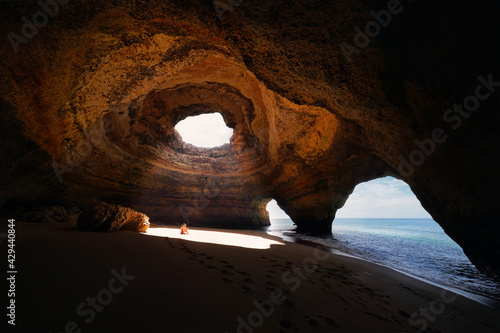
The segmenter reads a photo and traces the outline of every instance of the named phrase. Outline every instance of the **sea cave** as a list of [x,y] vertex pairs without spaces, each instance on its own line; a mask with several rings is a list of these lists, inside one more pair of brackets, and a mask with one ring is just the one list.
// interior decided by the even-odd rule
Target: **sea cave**
[[[140,229],[147,224],[177,227],[186,222],[192,229],[254,230],[271,225],[266,205],[273,199],[293,222],[300,233],[330,234],[337,210],[342,208],[358,184],[389,176],[407,184],[425,210],[460,247],[478,270],[497,280],[500,275],[499,201],[500,91],[500,7],[498,1],[443,0],[438,2],[401,0],[309,1],[83,0],[2,1],[0,4],[2,42],[0,67],[1,149],[1,196],[2,232],[7,234],[7,220],[39,222],[28,228],[29,237],[18,231],[19,262],[33,250],[43,246],[37,236],[51,234],[40,226],[57,224],[58,209],[64,209],[69,225],[77,226],[77,220],[90,211],[104,218],[114,204],[131,210],[122,214],[143,219],[127,229]],[[302,318],[308,330],[279,312],[294,311],[308,303],[274,303],[273,309],[285,318],[268,327],[263,319],[263,332],[322,331],[359,331],[357,324],[350,330],[337,319]],[[191,143],[175,128],[191,117],[216,115],[229,133],[223,144]],[[88,323],[71,321],[80,315],[72,308],[46,322],[41,331],[103,331],[112,326],[118,312],[112,304]],[[105,253],[95,264],[106,280],[126,265],[117,248],[133,258],[136,254],[124,244]],[[187,238],[143,237],[145,244],[169,244],[177,251],[205,252]],[[105,244],[107,235],[84,231],[53,236],[85,247],[85,237],[98,237]],[[168,329],[149,315],[131,330],[142,331]],[[23,313],[31,296],[20,296],[25,305],[19,305],[17,319],[29,330],[36,330]],[[224,320],[202,312],[199,319],[212,323],[207,331],[226,327]],[[401,329],[414,328],[411,306],[404,306]],[[230,317],[239,332],[259,331],[244,314],[245,324]],[[133,299],[146,308],[148,299],[137,289]],[[140,245],[139,234],[123,233],[131,245]],[[81,296],[72,290],[70,307],[78,307]],[[282,299],[289,296],[266,293],[258,299]],[[209,291],[191,302],[208,302],[213,293]],[[86,296],[98,293],[95,285],[82,287]],[[155,252],[151,249],[144,261],[154,256],[169,255],[167,250]],[[140,275],[144,262],[130,268],[130,274]],[[195,285],[197,279],[184,272],[178,276]],[[201,332],[204,326],[195,322],[186,331]],[[226,285],[234,285],[236,273],[224,277]],[[164,286],[157,290],[181,299],[180,290],[171,294]],[[20,277],[18,287],[26,286],[32,280]],[[380,329],[398,326],[397,322],[379,324]],[[189,302],[183,299],[178,305],[187,312]],[[71,266],[69,259],[59,259],[61,267]],[[89,256],[100,256],[98,248],[88,251]],[[66,249],[80,259],[80,249]],[[181,314],[171,303],[165,310]],[[308,279],[299,279],[301,293]],[[153,285],[161,283],[160,277],[151,277]],[[254,287],[245,285],[246,298]],[[244,313],[253,313],[252,301]],[[438,330],[454,331],[444,324]],[[125,321],[116,326],[126,331]],[[74,268],[80,278],[85,271]],[[283,248],[276,240],[271,247]],[[180,263],[171,257],[173,268]],[[39,212],[50,210],[49,218]],[[167,277],[165,283],[178,283]]]

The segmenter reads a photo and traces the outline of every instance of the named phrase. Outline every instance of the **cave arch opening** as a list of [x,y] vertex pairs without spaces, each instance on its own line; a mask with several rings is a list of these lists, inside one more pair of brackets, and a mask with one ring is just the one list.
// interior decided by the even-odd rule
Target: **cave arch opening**
[[213,148],[222,146],[230,143],[233,135],[233,129],[227,126],[221,114],[216,112],[187,117],[177,123],[174,128],[179,134],[184,142],[200,148]]
[[389,176],[362,183],[357,185],[343,207],[336,212],[336,218],[425,218],[429,219],[432,217],[427,213],[409,187],[405,182]]
[[278,205],[276,200],[272,199],[266,204],[266,209],[269,214],[269,219],[271,224],[267,231],[289,229],[295,227],[295,225],[290,218]]
[[424,209],[406,182],[390,177],[384,177],[367,182],[358,184],[342,208],[337,211],[332,227],[332,238],[335,249],[379,263],[445,286],[485,295],[498,293],[493,287],[493,280],[480,272],[469,260],[460,246],[447,235],[443,229]]

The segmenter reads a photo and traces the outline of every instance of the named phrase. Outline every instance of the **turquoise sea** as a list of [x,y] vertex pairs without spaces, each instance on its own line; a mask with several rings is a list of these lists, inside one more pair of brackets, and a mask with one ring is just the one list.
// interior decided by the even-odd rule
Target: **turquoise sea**
[[303,240],[320,244],[345,253],[373,262],[385,265],[435,283],[494,299],[500,301],[500,283],[478,271],[465,255],[460,246],[447,236],[439,225],[431,219],[420,218],[408,219],[364,218],[360,219],[350,218],[336,218],[332,227],[332,236],[317,237],[306,234],[299,234],[294,231],[294,223],[289,219],[273,219],[267,233],[287,239]]

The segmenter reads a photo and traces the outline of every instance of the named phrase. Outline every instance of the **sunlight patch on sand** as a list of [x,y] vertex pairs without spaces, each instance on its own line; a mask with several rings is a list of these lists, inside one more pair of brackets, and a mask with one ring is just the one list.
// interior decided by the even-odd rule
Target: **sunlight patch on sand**
[[190,241],[215,244],[248,248],[257,249],[269,249],[271,245],[284,245],[284,243],[262,237],[242,234],[215,231],[195,230],[189,229],[189,235],[181,235],[179,228],[154,227],[148,229],[144,234],[146,235],[182,239]]

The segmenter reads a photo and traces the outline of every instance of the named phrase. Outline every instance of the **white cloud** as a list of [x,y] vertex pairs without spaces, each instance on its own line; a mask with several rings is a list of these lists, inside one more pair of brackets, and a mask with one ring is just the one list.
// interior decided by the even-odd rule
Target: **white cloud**
[[210,148],[220,146],[224,144],[230,143],[230,139],[233,133],[233,130],[225,125],[223,118],[220,113],[214,113],[210,114],[205,114],[197,116],[189,117],[179,122],[175,127],[181,136],[184,142],[189,143],[195,146]]
[[345,218],[429,218],[431,217],[423,208],[407,184],[390,176],[364,183],[358,185],[346,202],[343,208],[337,211],[336,217]]

